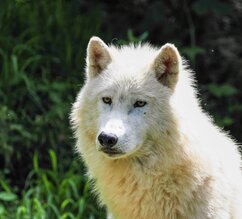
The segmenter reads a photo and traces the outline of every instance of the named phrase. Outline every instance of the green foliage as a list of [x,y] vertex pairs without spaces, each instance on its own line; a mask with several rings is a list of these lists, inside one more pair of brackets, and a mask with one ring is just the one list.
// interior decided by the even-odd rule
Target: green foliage
[[135,43],[133,44],[143,42],[146,40],[147,40],[147,39],[149,35],[150,34],[146,31],[140,35],[139,36],[135,36],[132,29],[128,29],[127,34],[127,40],[122,39],[118,40],[118,44],[121,45],[131,43]]
[[[98,34],[101,22],[100,11],[94,8],[91,12],[87,14],[78,12],[82,5],[76,1],[69,3],[61,0],[51,1],[44,0],[37,3],[30,1],[1,1],[0,14],[0,30],[1,34],[0,41],[0,97],[1,103],[0,107],[1,143],[0,158],[4,160],[5,168],[11,169],[15,164],[9,161],[12,157],[17,164],[23,159],[27,162],[31,159],[32,154],[34,150],[42,151],[46,151],[49,147],[54,148],[67,146],[71,147],[70,134],[68,127],[68,115],[74,95],[79,86],[74,86],[82,83],[83,79],[80,72],[81,66],[84,65],[85,50],[86,44],[93,34]],[[26,158],[22,158],[22,154],[29,154]],[[17,146],[18,150],[14,150]]]
[[211,104],[207,107],[210,109],[208,110],[213,112],[213,115],[217,124],[222,127],[227,127],[231,126],[235,122],[237,122],[233,119],[235,113],[241,113],[242,111],[242,104],[240,103],[235,103],[233,99],[239,93],[238,89],[233,86],[229,84],[222,84],[220,85],[213,83],[206,85],[206,89],[213,98],[217,99],[216,103],[222,103],[220,110],[216,110],[217,105]]
[[232,8],[230,4],[225,2],[222,2],[218,0],[199,0],[194,3],[192,7],[197,14],[202,15],[206,14],[212,11],[213,12],[217,13],[221,15],[227,15],[232,13]]
[[223,97],[229,97],[234,95],[237,94],[238,90],[234,87],[228,84],[224,84],[220,85],[216,84],[208,84],[208,86],[207,87],[209,92],[216,97],[220,98]]
[[[89,184],[85,176],[80,171],[80,164],[75,161],[71,163],[68,169],[64,171],[58,166],[56,155],[54,151],[50,149],[49,154],[50,163],[52,164],[50,168],[40,168],[39,163],[39,158],[36,152],[33,159],[33,169],[26,178],[25,187],[21,192],[20,190],[21,197],[19,198],[16,194],[0,185],[0,187],[3,191],[0,194],[0,218],[36,219],[47,218],[55,219],[69,219],[73,218],[78,219],[84,218],[87,219],[104,218],[105,215],[103,210],[94,205],[92,197],[90,197]],[[0,181],[3,181],[2,177]]]
[[0,192],[0,200],[3,201],[7,202],[16,200],[17,198],[17,197],[14,193],[8,192]]
[[189,46],[191,47],[186,47],[182,48],[181,52],[188,57],[188,58],[191,62],[192,63],[194,64],[196,59],[197,55],[203,54],[205,53],[205,49],[202,48],[197,46]]
[[[86,2],[78,1],[71,2],[59,0],[51,1],[45,0],[36,2],[27,0],[16,1],[10,0],[0,1],[0,140],[0,219],[11,218],[37,218],[102,218],[102,213],[99,213],[89,190],[89,186],[82,172],[78,171],[81,165],[76,162],[72,162],[74,155],[72,149],[74,145],[69,127],[68,115],[75,95],[83,81],[81,74],[84,65],[86,44],[92,35],[99,35],[102,17],[98,8],[94,7],[88,13],[83,10]],[[58,166],[58,160],[63,161]]]

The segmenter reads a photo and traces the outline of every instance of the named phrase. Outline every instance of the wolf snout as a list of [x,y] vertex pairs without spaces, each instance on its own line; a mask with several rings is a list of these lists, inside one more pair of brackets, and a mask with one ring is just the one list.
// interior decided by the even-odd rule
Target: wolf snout
[[118,138],[115,134],[109,133],[108,134],[104,132],[101,132],[98,137],[98,140],[101,145],[106,148],[111,148],[117,143],[118,139]]

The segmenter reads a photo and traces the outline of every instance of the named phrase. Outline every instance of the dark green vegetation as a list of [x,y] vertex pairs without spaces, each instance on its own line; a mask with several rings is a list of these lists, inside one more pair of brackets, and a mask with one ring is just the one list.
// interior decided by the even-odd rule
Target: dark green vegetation
[[50,1],[46,0],[33,1],[29,0],[0,0],[0,170],[0,218],[48,219],[63,218],[104,218],[103,210],[98,209],[90,192],[83,167],[73,149],[74,144],[68,121],[68,114],[76,93],[83,83],[84,77],[83,72],[86,46],[89,39],[92,35],[98,35],[106,41],[119,44],[147,40],[156,45],[161,45],[167,42],[174,42],[189,61],[196,73],[202,102],[204,106],[214,117],[217,124],[230,131],[235,138],[242,143],[242,95],[241,91],[242,71],[242,40],[241,36],[242,6],[242,1],[203,0],[187,1],[172,0],[168,1],[132,1],[128,4],[121,0],[115,1],[54,0]]

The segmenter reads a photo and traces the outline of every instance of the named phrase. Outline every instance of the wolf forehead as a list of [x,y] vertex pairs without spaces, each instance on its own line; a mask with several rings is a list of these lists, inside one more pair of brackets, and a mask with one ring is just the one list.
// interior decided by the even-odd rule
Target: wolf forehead
[[143,100],[141,99],[148,98],[157,99],[161,95],[157,95],[164,89],[157,80],[155,76],[149,73],[149,71],[153,71],[145,64],[143,68],[139,66],[139,68],[132,70],[133,64],[131,67],[123,65],[123,68],[117,66],[116,63],[111,63],[100,75],[90,81],[86,84],[89,93],[88,97],[100,98],[105,96],[110,97],[116,97],[121,101],[127,98],[128,96],[133,98]]
[[123,70],[127,70],[130,74],[134,73],[138,70],[147,68],[151,64],[155,57],[158,51],[158,48],[156,48],[147,43],[141,44],[143,43],[140,43],[136,45],[132,44],[119,47],[116,47],[112,45],[109,48],[112,55],[112,62],[118,68]]
[[[102,70],[102,74],[99,74],[102,80],[98,82],[104,81],[106,87],[113,85],[117,89],[120,87],[124,88],[128,88],[132,90],[132,88],[137,88],[142,85],[149,75],[149,71],[151,71],[150,67],[156,55],[158,50],[147,43],[141,44],[133,45],[133,44],[117,47],[113,45],[109,46],[108,50],[111,56],[111,60],[109,64]],[[87,66],[87,71],[91,71],[90,70]]]

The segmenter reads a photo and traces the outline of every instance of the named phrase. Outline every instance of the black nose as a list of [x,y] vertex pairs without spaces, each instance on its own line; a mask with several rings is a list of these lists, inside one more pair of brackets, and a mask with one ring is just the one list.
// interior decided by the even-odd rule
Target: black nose
[[110,134],[112,133],[106,134],[105,132],[101,132],[99,136],[98,135],[98,140],[102,146],[107,147],[112,147],[117,143],[118,139],[118,137],[114,134]]

